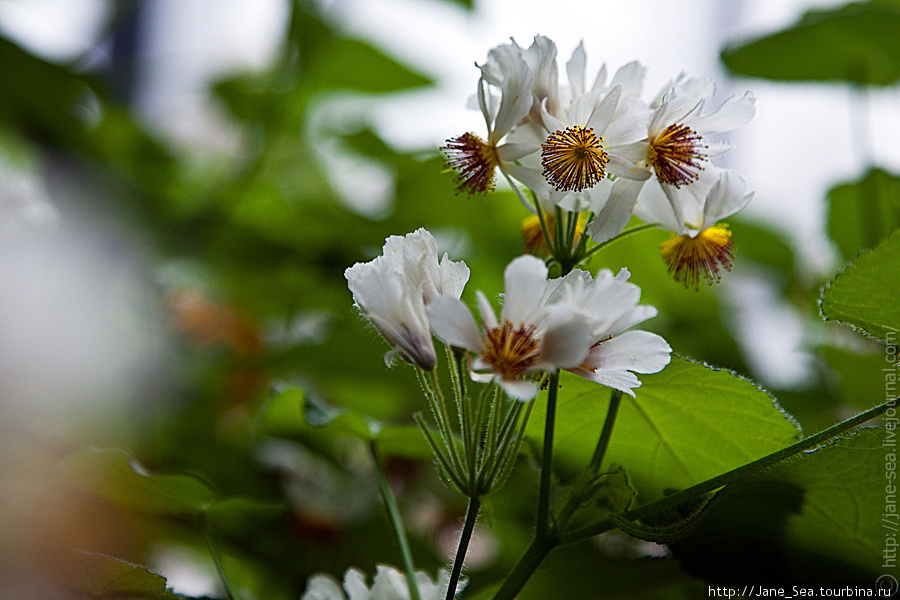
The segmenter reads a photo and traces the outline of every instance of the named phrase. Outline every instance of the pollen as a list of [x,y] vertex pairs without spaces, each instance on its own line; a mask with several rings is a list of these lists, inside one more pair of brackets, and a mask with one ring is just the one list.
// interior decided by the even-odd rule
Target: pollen
[[706,150],[708,146],[704,145],[702,136],[689,127],[676,124],[668,127],[654,139],[650,140],[648,159],[653,166],[659,181],[679,188],[683,185],[687,185],[697,180],[707,158]]
[[573,126],[551,134],[542,145],[542,154],[543,176],[559,191],[578,191],[592,187],[606,176],[605,168],[610,158],[603,148],[602,138],[598,137],[591,128]]
[[711,284],[721,281],[723,269],[730,272],[734,257],[732,235],[726,224],[718,224],[702,231],[694,237],[687,235],[673,236],[660,245],[661,254],[670,274],[688,288],[693,287],[698,290],[701,275]]
[[475,194],[484,194],[494,189],[495,185],[495,171],[500,162],[496,146],[485,141],[475,134],[466,133],[461,136],[447,140],[446,145],[440,148],[446,156],[446,164],[457,172],[456,182],[458,191],[467,193],[471,196]]
[[522,324],[515,326],[508,321],[504,321],[500,326],[486,332],[485,350],[481,358],[490,365],[493,371],[501,375],[503,379],[510,380],[521,377],[530,367],[534,365],[537,357],[538,342],[535,336],[536,326]]

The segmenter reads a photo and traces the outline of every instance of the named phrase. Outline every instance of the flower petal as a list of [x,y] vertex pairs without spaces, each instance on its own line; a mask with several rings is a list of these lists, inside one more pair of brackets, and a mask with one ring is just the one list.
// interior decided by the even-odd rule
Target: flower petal
[[622,93],[622,87],[619,85],[613,86],[603,99],[596,107],[587,122],[586,127],[593,129],[596,135],[602,136],[609,125],[616,111],[617,106]]
[[670,361],[671,348],[665,340],[656,334],[640,330],[626,332],[601,343],[593,348],[582,366],[588,368],[608,370],[626,370],[641,373],[654,373],[663,369]]
[[514,325],[529,322],[533,315],[538,309],[545,290],[548,271],[546,266],[542,260],[532,255],[523,255],[510,262],[505,271],[504,278],[504,302],[501,314],[501,320],[508,321]]
[[470,276],[470,270],[464,261],[450,261],[446,252],[440,262],[440,283],[441,287],[440,292],[443,295],[459,298]]
[[741,210],[752,200],[754,193],[745,179],[735,171],[728,169],[723,169],[719,179],[712,187],[707,196],[704,210],[703,227],[709,227],[720,220],[730,216]]
[[509,380],[502,379],[498,375],[495,380],[508,396],[516,400],[524,402],[532,400],[538,395],[539,391],[538,385],[532,381],[523,379]]
[[593,241],[602,243],[618,235],[626,226],[632,215],[640,192],[645,182],[620,178],[613,184],[610,195],[605,203],[592,204],[591,209],[597,216],[587,225],[587,231]]
[[437,337],[449,345],[469,350],[477,353],[481,351],[483,347],[482,337],[470,310],[460,299],[442,295],[426,307],[432,330]]
[[691,119],[689,125],[696,131],[702,134],[727,132],[747,124],[752,120],[755,114],[755,106],[756,98],[754,94],[748,91],[741,96],[733,96],[729,98],[715,111],[709,114]]

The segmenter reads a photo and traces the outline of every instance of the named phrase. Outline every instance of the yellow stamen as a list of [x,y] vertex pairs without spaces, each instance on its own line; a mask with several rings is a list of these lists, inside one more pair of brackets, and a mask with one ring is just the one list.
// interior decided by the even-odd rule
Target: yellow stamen
[[[540,218],[536,215],[531,215],[523,220],[520,227],[523,238],[523,244],[525,252],[542,257],[551,253],[540,222]],[[581,213],[578,218],[572,248],[577,246],[587,221],[587,213]],[[550,214],[544,214],[544,221],[552,244],[555,237],[555,217]]]
[[456,183],[458,191],[466,192],[470,195],[479,193],[483,194],[494,189],[495,185],[495,170],[500,161],[496,146],[486,142],[476,135],[471,133],[466,133],[456,138],[448,139],[446,145],[439,148],[445,153],[447,166],[457,171]]
[[660,244],[661,255],[668,268],[669,273],[673,275],[676,281],[683,283],[685,287],[699,289],[699,282],[701,274],[711,284],[722,280],[720,269],[731,270],[734,257],[732,239],[732,234],[725,223],[716,225],[699,232],[694,238],[688,235],[674,236]]
[[538,342],[534,336],[536,328],[533,324],[528,326],[521,324],[517,327],[508,321],[504,321],[500,326],[486,332],[485,350],[481,358],[491,366],[493,371],[501,375],[503,379],[510,380],[519,378],[536,362]]
[[702,143],[702,136],[687,126],[675,124],[668,127],[654,139],[650,140],[648,155],[649,162],[653,165],[659,181],[679,188],[697,180],[707,156],[704,150],[709,147]]
[[571,126],[562,131],[557,131],[548,137],[542,145],[543,176],[560,191],[572,190],[577,191],[592,187],[606,176],[605,167],[609,160],[608,154],[604,151],[601,138],[597,137],[591,128],[586,129],[579,126]]

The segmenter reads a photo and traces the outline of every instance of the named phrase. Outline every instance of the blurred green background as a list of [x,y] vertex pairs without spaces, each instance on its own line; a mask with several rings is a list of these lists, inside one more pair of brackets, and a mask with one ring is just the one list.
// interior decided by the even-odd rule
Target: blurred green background
[[[447,83],[342,27],[328,3],[296,0],[283,3],[284,21],[265,64],[218,78],[207,92],[218,116],[197,141],[177,140],[152,118],[140,96],[139,42],[153,30],[154,2],[111,2],[95,44],[73,58],[52,58],[8,34],[0,38],[0,276],[0,594],[9,598],[223,597],[203,532],[212,532],[245,599],[297,599],[314,571],[340,576],[351,565],[373,574],[377,563],[400,564],[400,556],[382,509],[362,437],[384,424],[379,440],[411,534],[417,564],[432,573],[452,554],[466,502],[442,487],[410,417],[425,406],[411,369],[384,367],[385,342],[355,312],[342,270],[377,255],[385,237],[427,227],[454,259],[465,259],[473,274],[463,298],[500,293],[504,266],[523,250],[519,226],[526,213],[508,190],[474,198],[457,195],[435,147],[408,148],[387,140],[375,119],[361,118],[353,100],[403,98]],[[656,250],[666,234],[651,231],[619,242],[596,257],[590,269],[628,267],[646,302],[660,309],[647,328],[664,336],[677,354],[758,379],[809,434],[883,400],[884,347],[819,317],[819,290],[844,263],[888,236],[900,223],[900,180],[861,149],[856,159],[867,168],[857,180],[830,181],[819,235],[834,244],[810,263],[810,247],[761,213],[732,219],[738,263],[723,285],[689,291],[669,278]],[[722,49],[721,64],[735,76],[780,80],[782,95],[804,80],[863,99],[888,85],[895,97],[900,60],[892,35],[900,29],[900,4],[882,1],[808,14],[784,33]],[[556,552],[522,598],[556,597],[559,589],[590,589],[597,597],[698,598],[715,574],[700,559],[708,549],[677,549],[677,560],[639,558],[667,554],[664,548],[612,535]],[[474,597],[502,578],[528,543],[537,481],[533,461],[524,456],[507,487],[490,501],[471,552],[469,594]],[[758,357],[782,352],[790,335],[799,376],[768,375]],[[467,20],[478,12],[466,1],[421,0]],[[801,139],[772,139],[801,156],[832,152]],[[603,53],[602,35],[583,30],[590,52]],[[756,318],[786,314],[791,331]],[[763,187],[791,189],[795,182],[767,180]],[[775,86],[756,79],[721,86]],[[762,202],[790,204],[787,193]],[[474,91],[475,68],[468,83],[460,98]],[[460,134],[455,122],[447,125],[446,138]],[[423,126],[443,122],[438,111]],[[854,100],[848,112],[867,110]]]

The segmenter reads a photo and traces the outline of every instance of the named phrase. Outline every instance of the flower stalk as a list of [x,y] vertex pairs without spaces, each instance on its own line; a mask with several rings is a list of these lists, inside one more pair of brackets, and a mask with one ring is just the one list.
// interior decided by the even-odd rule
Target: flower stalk
[[384,470],[375,441],[371,439],[369,447],[375,470],[379,491],[382,497],[391,526],[397,538],[403,560],[407,583],[410,591],[410,600],[421,600],[420,594],[415,575],[416,571],[407,535],[397,503]]

